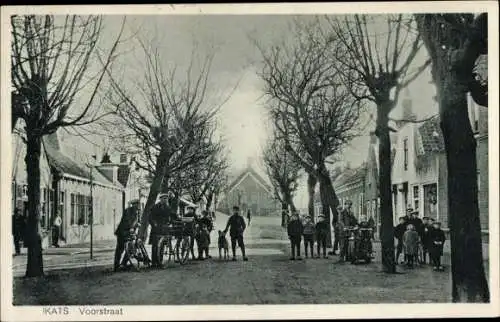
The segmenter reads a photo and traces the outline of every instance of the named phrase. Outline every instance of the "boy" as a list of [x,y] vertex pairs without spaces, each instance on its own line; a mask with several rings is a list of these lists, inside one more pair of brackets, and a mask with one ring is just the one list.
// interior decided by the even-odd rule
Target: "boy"
[[[397,241],[396,254],[396,264],[398,261],[403,249],[403,236],[405,232],[406,228],[406,222],[405,217],[399,217],[399,223],[394,229],[394,235]],[[402,265],[405,262],[401,262]]]
[[441,271],[443,270],[443,266],[441,266],[441,257],[443,253],[443,248],[446,238],[444,233],[441,229],[441,222],[435,222],[432,229],[429,234],[429,240],[430,252],[431,260],[433,265],[433,269]]
[[323,258],[327,259],[328,258],[326,254],[326,242],[328,235],[328,231],[330,230],[329,223],[325,220],[325,216],[321,214],[318,218],[318,221],[315,228],[317,237],[317,256],[319,259],[320,255],[320,249],[322,246],[323,252]]
[[303,232],[303,226],[301,222],[297,213],[294,213],[292,216],[291,221],[288,223],[287,230],[288,235],[291,242],[291,256],[290,260],[294,260],[296,259],[295,255],[297,254],[297,259],[300,260],[302,259],[300,255],[300,245]]
[[427,264],[427,255],[429,252],[429,234],[432,227],[429,222],[429,217],[423,217],[423,232],[421,238],[423,249],[423,264]]
[[244,219],[240,214],[240,210],[238,206],[233,206],[233,215],[229,218],[224,232],[225,235],[229,229],[231,241],[232,251],[233,256],[232,261],[236,261],[236,242],[241,250],[244,262],[249,260],[246,256],[243,235],[245,228],[246,230],[246,225]]
[[315,231],[315,227],[310,216],[305,217],[305,223],[303,231],[304,240],[305,252],[305,257],[308,258],[308,247],[310,248],[311,258],[315,257],[314,256],[313,253],[314,235]]

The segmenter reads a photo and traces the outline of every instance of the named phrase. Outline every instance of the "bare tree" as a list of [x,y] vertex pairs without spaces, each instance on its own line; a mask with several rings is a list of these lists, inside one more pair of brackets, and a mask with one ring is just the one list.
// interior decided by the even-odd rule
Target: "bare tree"
[[327,158],[341,151],[342,147],[355,136],[360,113],[360,104],[343,84],[338,72],[337,60],[331,60],[332,55],[340,56],[340,52],[326,40],[318,36],[315,26],[297,24],[291,42],[271,47],[268,51],[261,49],[264,65],[261,76],[264,81],[265,91],[270,103],[271,114],[280,139],[284,140],[287,150],[307,173],[313,174],[319,180],[323,211],[330,223],[330,214],[333,214],[333,223],[338,219],[337,208],[338,202],[326,164]]
[[487,86],[478,81],[474,70],[475,64],[480,55],[487,55],[487,14],[483,13],[476,17],[472,14],[434,14],[416,15],[418,28],[432,61],[432,76],[437,88],[437,95],[439,103],[439,111],[446,150],[448,171],[448,200],[452,272],[452,302],[489,302],[490,298],[487,280],[484,272],[478,201],[476,142],[469,120],[467,96],[469,92],[478,104],[487,105]]
[[[275,138],[271,138],[266,147],[263,154],[263,158],[267,173],[273,187],[275,196],[282,205],[282,210],[286,210],[290,209],[293,213],[297,210],[293,201],[293,196],[298,186],[298,180],[300,176],[301,167],[296,163],[293,157],[289,155],[283,140],[278,140]],[[282,211],[282,226],[285,227],[287,222],[284,211]]]
[[[117,37],[103,60],[103,66],[96,68],[95,62],[100,55],[98,45],[102,33],[103,25],[102,16],[42,16],[11,16],[11,78],[14,91],[12,95],[13,129],[18,118],[25,121],[25,129],[27,152],[25,160],[28,174],[28,217],[26,237],[28,244],[28,254],[26,276],[30,277],[43,275],[43,264],[39,223],[40,219],[40,160],[42,139],[44,135],[56,132],[61,127],[77,126],[91,123],[103,116],[100,109],[95,108],[94,102],[106,73],[116,55],[117,46],[119,45],[123,30],[123,24]],[[79,96],[83,92],[90,93],[86,99]],[[77,98],[79,102],[84,101],[82,105],[77,104]]]
[[210,155],[205,162],[200,162],[184,170],[185,176],[187,180],[184,180],[185,189],[189,194],[193,202],[197,203],[204,199],[208,202],[209,192],[213,190],[213,186],[217,184],[220,177],[224,177],[228,166],[227,160],[223,154],[223,146],[219,143],[213,143],[213,150],[208,152]]
[[392,199],[391,192],[391,163],[389,113],[396,107],[401,90],[418,77],[430,63],[429,59],[414,70],[409,71],[414,59],[420,51],[423,44],[418,34],[414,34],[411,27],[414,22],[411,16],[398,15],[357,15],[326,17],[328,27],[324,28],[325,39],[330,39],[333,47],[342,46],[342,57],[331,56],[340,63],[338,71],[343,77],[345,83],[355,98],[361,101],[367,100],[375,104],[377,111],[376,128],[375,133],[379,140],[379,181],[381,224],[382,262],[385,273],[396,273],[394,245]]
[[[137,160],[139,167],[147,171],[152,179],[150,190],[142,217],[139,236],[144,239],[149,223],[149,215],[159,192],[172,189],[179,197],[182,190],[181,173],[186,168],[209,160],[213,152],[213,144],[207,140],[213,135],[213,119],[216,113],[229,97],[215,102],[210,100],[209,89],[211,65],[214,55],[209,55],[202,59],[198,70],[194,71],[199,60],[196,56],[196,47],[193,51],[190,62],[185,73],[178,73],[176,65],[167,69],[162,64],[162,59],[157,48],[138,38],[145,64],[143,81],[137,81],[131,89],[120,83],[113,77],[113,95],[109,98],[116,114],[125,126],[124,134],[120,135],[125,145],[140,156]],[[134,97],[133,92],[140,92],[139,97]]]

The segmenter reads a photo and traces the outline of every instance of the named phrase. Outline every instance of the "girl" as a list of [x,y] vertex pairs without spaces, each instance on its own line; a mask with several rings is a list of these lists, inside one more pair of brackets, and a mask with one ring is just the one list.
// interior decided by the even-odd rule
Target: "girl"
[[410,269],[414,267],[414,263],[418,253],[419,236],[415,229],[414,225],[409,224],[406,231],[403,236],[403,244],[405,255],[407,261],[407,265]]

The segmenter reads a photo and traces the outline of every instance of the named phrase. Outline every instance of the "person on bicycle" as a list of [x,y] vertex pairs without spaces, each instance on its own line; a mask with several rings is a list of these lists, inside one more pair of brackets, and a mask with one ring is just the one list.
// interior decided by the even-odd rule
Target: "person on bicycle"
[[137,228],[139,220],[139,199],[135,199],[130,201],[131,206],[126,209],[122,217],[118,226],[115,231],[115,234],[117,238],[117,243],[115,251],[114,264],[114,272],[118,271],[120,266],[120,260],[124,251],[126,239],[130,234],[130,231]]
[[225,235],[229,229],[230,233],[233,257],[232,260],[236,262],[236,242],[238,242],[238,246],[240,247],[244,261],[248,261],[248,258],[246,257],[245,248],[243,237],[244,230],[246,229],[246,225],[244,219],[240,214],[240,210],[238,206],[233,206],[233,216],[229,217],[224,233]]
[[352,201],[348,200],[346,203],[345,209],[342,212],[342,216],[344,219],[344,224],[348,227],[353,227],[357,225],[359,223],[358,222],[352,211]]
[[170,207],[169,202],[170,194],[164,193],[159,195],[159,202],[153,206],[151,211],[150,222],[151,225],[150,242],[152,245],[152,266],[157,267],[161,266],[158,259],[158,240],[160,236],[162,227],[163,226],[170,223],[177,218],[176,211]]

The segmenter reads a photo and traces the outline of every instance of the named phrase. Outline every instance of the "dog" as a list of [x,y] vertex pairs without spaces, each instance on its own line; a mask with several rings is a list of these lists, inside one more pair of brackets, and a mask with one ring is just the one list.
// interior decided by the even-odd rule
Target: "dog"
[[222,258],[222,250],[224,250],[224,260],[227,260],[229,257],[229,246],[228,241],[223,231],[219,230],[218,233],[219,236],[218,239],[219,259],[221,260]]

